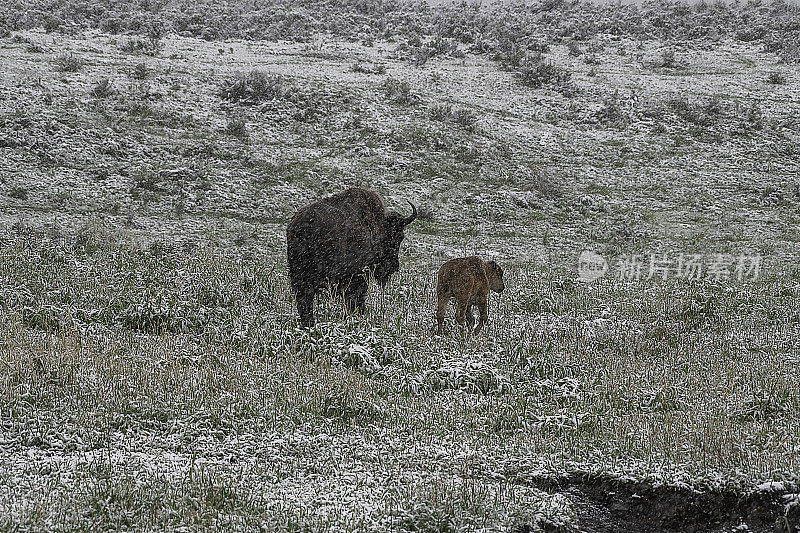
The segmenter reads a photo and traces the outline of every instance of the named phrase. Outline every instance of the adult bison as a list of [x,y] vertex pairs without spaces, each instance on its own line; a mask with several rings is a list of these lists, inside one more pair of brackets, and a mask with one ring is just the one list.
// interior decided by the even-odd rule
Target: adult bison
[[396,212],[386,210],[380,197],[373,191],[360,188],[351,188],[308,205],[296,213],[287,226],[287,256],[290,282],[302,326],[314,325],[313,299],[317,292],[328,287],[343,295],[347,309],[363,308],[368,288],[368,276],[372,275],[384,287],[391,275],[399,269],[399,248],[404,236],[404,228],[417,217],[416,207],[411,202],[412,214],[407,218]]

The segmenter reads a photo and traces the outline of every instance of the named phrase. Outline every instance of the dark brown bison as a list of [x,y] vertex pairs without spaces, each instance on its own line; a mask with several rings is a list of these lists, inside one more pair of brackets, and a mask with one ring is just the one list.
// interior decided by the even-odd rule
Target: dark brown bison
[[475,256],[470,257],[453,259],[446,262],[439,268],[437,284],[437,298],[438,302],[436,315],[437,323],[437,335],[442,333],[446,307],[451,297],[455,297],[457,301],[456,321],[462,328],[466,320],[470,331],[474,323],[474,317],[472,311],[472,306],[477,305],[480,313],[480,321],[473,334],[478,334],[488,319],[488,298],[489,290],[499,293],[504,290],[503,272],[500,266],[494,261],[486,262]]
[[408,218],[394,211],[387,211],[377,192],[359,188],[352,188],[308,205],[296,213],[287,226],[287,255],[290,283],[296,302],[301,324],[308,327],[314,324],[313,300],[316,293],[328,287],[343,296],[348,310],[363,309],[368,287],[368,277],[373,276],[384,287],[391,275],[399,269],[399,248],[404,236],[404,228],[417,217],[416,207],[411,203],[412,213]]

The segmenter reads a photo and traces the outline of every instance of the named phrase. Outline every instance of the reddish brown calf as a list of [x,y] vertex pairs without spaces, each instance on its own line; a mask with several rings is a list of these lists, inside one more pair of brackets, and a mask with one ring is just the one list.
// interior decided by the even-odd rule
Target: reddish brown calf
[[490,290],[499,293],[504,290],[503,272],[500,266],[494,261],[486,262],[476,256],[453,259],[446,262],[439,268],[437,284],[437,296],[438,302],[436,315],[437,323],[437,335],[442,333],[445,311],[450,298],[454,297],[457,301],[456,322],[462,327],[467,323],[470,331],[474,323],[472,307],[477,304],[480,314],[480,320],[473,334],[480,332],[488,318],[488,295]]

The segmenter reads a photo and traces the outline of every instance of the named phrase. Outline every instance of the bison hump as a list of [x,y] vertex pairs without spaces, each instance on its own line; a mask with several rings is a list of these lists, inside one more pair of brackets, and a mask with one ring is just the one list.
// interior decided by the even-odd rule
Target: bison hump
[[347,190],[333,195],[318,202],[323,203],[338,211],[344,217],[348,218],[352,217],[354,222],[359,221],[369,224],[381,224],[385,217],[385,208],[381,199],[374,191],[358,188],[352,188]]

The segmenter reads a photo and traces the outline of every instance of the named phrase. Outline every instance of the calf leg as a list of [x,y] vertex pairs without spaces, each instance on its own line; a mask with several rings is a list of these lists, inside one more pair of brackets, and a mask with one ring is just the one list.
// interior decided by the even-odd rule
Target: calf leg
[[478,306],[480,314],[480,319],[477,327],[473,333],[477,335],[482,329],[488,318],[488,296],[481,296],[478,301]]
[[466,313],[466,319],[467,329],[471,331],[475,322],[475,320],[472,309],[473,305],[472,307],[471,303],[467,306]]
[[469,299],[459,299],[457,305],[456,317],[456,321],[463,331],[465,324],[465,317],[469,304]]
[[443,333],[443,326],[446,309],[447,305],[449,301],[449,295],[445,293],[441,293],[443,294],[438,294],[438,298],[436,315],[437,325],[437,334],[440,335]]

